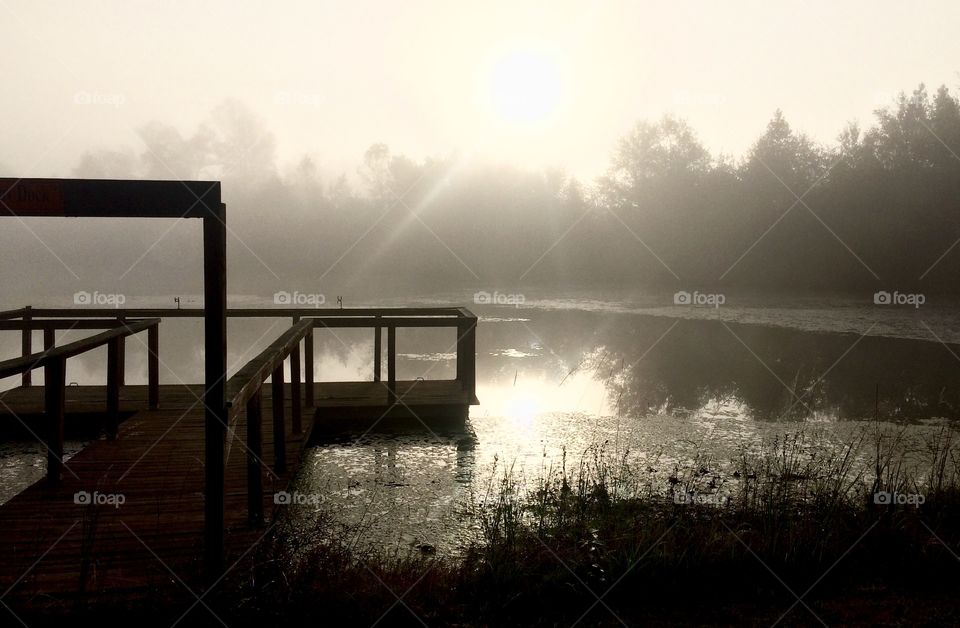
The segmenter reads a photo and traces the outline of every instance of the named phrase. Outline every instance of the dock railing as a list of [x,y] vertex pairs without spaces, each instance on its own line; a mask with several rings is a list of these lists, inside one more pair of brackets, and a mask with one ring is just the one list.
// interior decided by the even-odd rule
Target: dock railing
[[[302,433],[303,407],[315,407],[314,329],[372,328],[374,349],[373,381],[382,382],[382,335],[385,328],[387,350],[386,405],[398,404],[396,336],[397,328],[456,328],[456,379],[467,403],[475,403],[476,347],[476,316],[466,308],[357,308],[349,309],[265,308],[261,309],[227,309],[227,318],[291,318],[293,325],[232,376],[225,385],[227,431],[224,462],[229,458],[235,428],[241,415],[246,418],[246,446],[249,520],[253,523],[263,522],[262,389],[267,379],[271,379],[274,467],[279,474],[286,469],[285,395],[285,362],[289,360],[291,400],[290,422],[294,434]],[[103,345],[108,344],[108,434],[116,435],[119,410],[119,388],[123,381],[123,338],[147,329],[148,333],[149,407],[158,407],[158,324],[162,318],[201,318],[204,309],[128,308],[53,309],[28,307],[0,312],[0,330],[19,330],[23,333],[22,357],[0,362],[0,378],[22,373],[24,387],[33,384],[28,372],[41,367],[46,369],[45,381],[59,384],[45,387],[45,406],[50,428],[48,436],[48,478],[59,479],[62,461],[62,430],[64,411],[64,359]],[[109,331],[59,347],[53,347],[54,331],[67,329],[105,329]],[[39,353],[32,353],[32,331],[43,330],[45,349]],[[301,342],[303,359],[303,377],[301,381]]]
[[[120,388],[123,383],[123,342],[126,337],[147,330],[150,358],[148,362],[148,394],[150,407],[155,408],[159,405],[158,329],[160,318],[141,320],[37,320],[24,314],[22,320],[13,320],[6,311],[0,315],[0,329],[21,330],[25,337],[31,337],[33,330],[42,329],[44,334],[44,351],[34,353],[28,340],[23,343],[24,355],[0,362],[0,379],[19,374],[23,377],[38,368],[44,368],[44,443],[47,449],[47,480],[54,485],[60,481],[62,472],[66,385],[66,360],[105,345],[108,349],[106,409],[106,431],[109,438],[117,438],[120,408],[119,400]],[[105,329],[103,332],[56,347],[54,332],[59,329]],[[31,378],[25,378],[28,386]]]
[[[457,329],[457,378],[468,402],[475,400],[475,337],[476,317],[466,309],[453,309],[408,316],[408,310],[389,311],[379,310],[348,311],[334,310],[335,314],[315,315],[316,310],[302,310],[292,316],[293,324],[257,356],[248,362],[228,381],[226,389],[228,426],[228,439],[225,459],[229,458],[235,428],[241,415],[246,417],[246,443],[248,516],[251,524],[263,523],[262,390],[267,378],[271,379],[271,404],[275,471],[282,474],[286,469],[285,384],[284,362],[290,360],[291,427],[294,434],[302,433],[302,407],[314,407],[314,328],[374,328],[374,381],[381,381],[382,368],[381,349],[382,329],[387,329],[387,405],[399,403],[396,374],[396,329],[402,327],[448,327]],[[301,344],[303,342],[305,394],[301,395],[301,375],[300,366]],[[257,310],[256,316],[269,316],[278,310]]]
[[229,459],[235,426],[241,413],[245,411],[246,427],[248,515],[251,523],[256,524],[263,522],[262,471],[262,388],[268,376],[272,381],[271,385],[274,459],[275,473],[283,473],[286,469],[286,456],[284,374],[284,361],[289,357],[291,372],[292,429],[294,433],[302,433],[299,363],[299,347],[302,340],[311,336],[313,327],[312,320],[299,321],[286,331],[268,347],[244,366],[228,382],[226,387],[228,430],[225,460]]
[[[387,387],[389,392],[395,394],[396,343],[396,329],[400,327],[448,327],[457,329],[457,370],[456,379],[460,381],[464,392],[472,396],[475,392],[475,330],[477,318],[469,309],[457,307],[413,308],[391,308],[233,308],[227,310],[227,318],[289,318],[295,323],[304,318],[315,319],[314,327],[339,328],[374,328],[374,381],[382,381],[382,330],[387,329]],[[25,321],[38,318],[53,319],[64,319],[77,320],[86,318],[121,319],[144,318],[203,318],[204,310],[200,308],[92,308],[76,309],[28,307],[0,312],[0,329],[21,329],[15,326],[4,327],[7,319],[21,318]],[[304,379],[313,382],[313,339],[310,333],[304,342]],[[24,330],[24,355],[30,354],[29,333]],[[313,405],[313,388],[307,386],[305,404]],[[82,329],[83,322],[73,328]],[[22,384],[29,385],[29,377]]]

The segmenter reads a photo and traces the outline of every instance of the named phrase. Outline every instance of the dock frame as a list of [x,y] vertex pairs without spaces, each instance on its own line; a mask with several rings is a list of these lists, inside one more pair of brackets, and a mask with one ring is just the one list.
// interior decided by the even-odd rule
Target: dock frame
[[[239,417],[244,416],[247,442],[247,503],[250,522],[262,522],[261,435],[263,384],[270,378],[273,428],[274,466],[283,472],[286,460],[285,399],[289,399],[292,434],[301,434],[303,406],[316,407],[318,389],[313,383],[313,333],[316,328],[373,327],[375,356],[373,381],[383,384],[386,408],[401,406],[408,387],[396,380],[396,330],[401,327],[454,327],[457,331],[456,404],[477,404],[475,393],[476,316],[464,308],[305,309],[277,308],[227,310],[226,207],[221,201],[221,183],[213,181],[151,181],[0,178],[0,208],[14,217],[112,217],[202,219],[204,303],[203,309],[61,309],[25,307],[0,313],[0,330],[19,330],[22,335],[22,357],[0,362],[0,377],[21,376],[21,389],[32,388],[32,371],[40,367],[46,372],[43,395],[44,441],[48,454],[46,490],[55,490],[62,481],[64,416],[69,410],[63,375],[65,360],[105,344],[108,348],[108,379],[105,392],[108,437],[124,439],[124,430],[118,429],[124,383],[124,339],[145,330],[148,335],[148,385],[141,413],[160,412],[164,402],[158,374],[158,323],[168,317],[202,317],[204,321],[204,382],[201,395],[203,436],[203,572],[206,583],[215,583],[224,573],[224,548],[226,483],[225,466]],[[268,348],[227,381],[227,317],[290,317],[293,323]],[[92,337],[58,347],[54,346],[56,329],[105,329]],[[387,329],[387,381],[382,383],[381,330]],[[31,334],[38,329],[44,333],[44,350],[33,352]],[[291,382],[284,383],[284,360],[289,361]],[[301,387],[301,354],[306,355],[303,372],[306,385]],[[110,455],[108,443],[97,448],[102,455]]]

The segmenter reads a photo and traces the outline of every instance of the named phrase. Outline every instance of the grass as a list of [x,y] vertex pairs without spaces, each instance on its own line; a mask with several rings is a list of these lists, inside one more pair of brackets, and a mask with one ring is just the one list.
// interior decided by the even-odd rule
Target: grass
[[[829,444],[806,432],[788,433],[758,447],[742,448],[732,460],[711,460],[703,446],[694,458],[664,469],[658,460],[638,465],[627,452],[612,452],[604,444],[586,450],[529,480],[509,468],[495,468],[490,480],[472,499],[467,515],[477,524],[478,536],[458,558],[421,553],[398,555],[375,551],[361,543],[362,531],[339,525],[333,512],[321,511],[319,522],[309,535],[280,520],[270,534],[179,625],[217,625],[207,606],[230,626],[258,626],[320,621],[325,625],[525,625],[768,625],[960,625],[960,505],[960,459],[954,432],[944,427],[919,445],[908,443],[906,430],[867,430],[843,444]],[[151,626],[166,613],[181,616],[185,604],[168,604],[146,601],[141,622]],[[917,504],[876,503],[875,494],[923,495]],[[128,623],[137,608],[99,614]]]
[[[742,449],[735,460],[722,465],[702,455],[666,473],[630,464],[625,453],[616,455],[600,446],[587,450],[568,468],[567,458],[530,483],[508,468],[497,470],[468,513],[479,525],[480,536],[461,557],[387,556],[341,541],[352,536],[326,517],[310,539],[281,529],[261,550],[236,586],[244,592],[240,615],[281,621],[322,611],[324,618],[346,625],[369,625],[375,622],[439,625],[545,625],[646,623],[773,623],[785,612],[786,625],[832,623],[875,625],[960,622],[960,604],[954,601],[960,579],[960,562],[950,548],[960,547],[960,464],[952,430],[942,429],[924,444],[923,456],[905,447],[903,431],[867,433],[839,446],[824,447],[801,432],[780,437],[756,450]],[[874,494],[923,495],[922,504],[877,504]]]

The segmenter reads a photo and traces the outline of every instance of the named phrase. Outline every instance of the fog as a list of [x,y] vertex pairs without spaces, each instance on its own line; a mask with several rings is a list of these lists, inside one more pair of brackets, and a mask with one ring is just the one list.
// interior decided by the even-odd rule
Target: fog
[[[778,109],[742,159],[711,154],[688,123],[674,116],[639,121],[616,143],[605,175],[583,181],[561,169],[536,170],[459,153],[421,159],[397,153],[381,142],[368,147],[351,176],[327,177],[308,155],[290,167],[278,164],[275,137],[265,123],[241,103],[228,100],[187,135],[156,120],[139,128],[147,149],[93,149],[80,156],[70,175],[91,178],[214,178],[222,180],[228,209],[230,292],[236,297],[266,298],[279,290],[359,300],[457,290],[509,290],[533,286],[554,289],[589,286],[668,290],[709,287],[777,292],[912,290],[952,292],[959,256],[950,256],[960,235],[955,203],[960,162],[950,145],[960,145],[960,104],[945,85],[930,94],[923,84],[877,112],[867,126],[851,122],[834,143],[822,144],[793,128]],[[161,295],[200,293],[199,225],[177,220],[40,220],[12,219],[0,235],[6,298],[38,296],[57,303],[80,291],[129,294],[128,306]]]
[[[342,295],[355,302],[376,295],[525,287],[618,286],[672,290],[702,287],[790,291],[907,289],[950,291],[958,228],[954,207],[960,126],[955,92],[957,44],[949,29],[959,8],[947,2],[905,14],[892,4],[848,3],[843,6],[743,3],[741,11],[699,2],[671,8],[631,4],[523,6],[499,2],[465,11],[439,4],[304,3],[269,12],[255,5],[104,2],[86,5],[4,3],[1,28],[9,90],[0,104],[0,175],[221,180],[228,209],[230,293],[266,297],[279,289]],[[33,300],[63,301],[79,290],[121,292],[134,297],[199,293],[199,226],[186,221],[10,221],[0,231],[1,273],[7,305]]]

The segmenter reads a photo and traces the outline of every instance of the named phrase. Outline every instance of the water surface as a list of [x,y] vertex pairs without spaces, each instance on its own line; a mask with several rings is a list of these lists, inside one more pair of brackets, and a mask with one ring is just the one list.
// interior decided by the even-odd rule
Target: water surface
[[[921,461],[927,441],[944,425],[952,425],[960,411],[960,322],[954,302],[929,299],[923,309],[875,306],[869,297],[768,299],[730,296],[722,308],[677,307],[667,295],[624,294],[615,298],[586,294],[530,294],[523,307],[471,306],[481,317],[477,335],[477,395],[481,403],[471,409],[467,425],[442,432],[435,427],[393,433],[383,426],[315,443],[307,453],[296,490],[318,495],[317,504],[293,508],[300,527],[309,529],[319,510],[331,512],[363,542],[404,552],[425,544],[451,552],[475,533],[475,522],[463,514],[469,504],[481,499],[505,469],[530,483],[563,465],[572,470],[602,449],[607,459],[624,460],[655,490],[686,467],[704,465],[720,475],[740,453],[801,430],[821,448],[836,447],[871,429],[906,426],[904,446]],[[372,379],[372,332],[365,330],[317,331],[315,373],[319,380]],[[443,379],[455,376],[454,330],[399,330],[398,335],[398,378]],[[201,320],[165,320],[160,331],[161,383],[202,380]],[[27,440],[0,444],[1,501],[43,476],[43,446]],[[230,374],[268,345],[289,321],[281,319],[232,320],[228,323]],[[105,381],[105,352],[96,352],[68,361],[67,382],[98,383]],[[127,382],[145,383],[146,353],[143,344],[132,340],[128,343]],[[471,292],[370,303],[388,306],[470,303]],[[0,336],[2,358],[19,352],[19,337],[12,333]],[[232,299],[231,306],[270,306],[267,297]],[[57,338],[63,343],[82,335],[72,331]],[[168,305],[164,302],[127,303],[132,307]],[[84,445],[78,441],[67,445],[71,454]],[[17,384],[8,378],[0,389]]]

